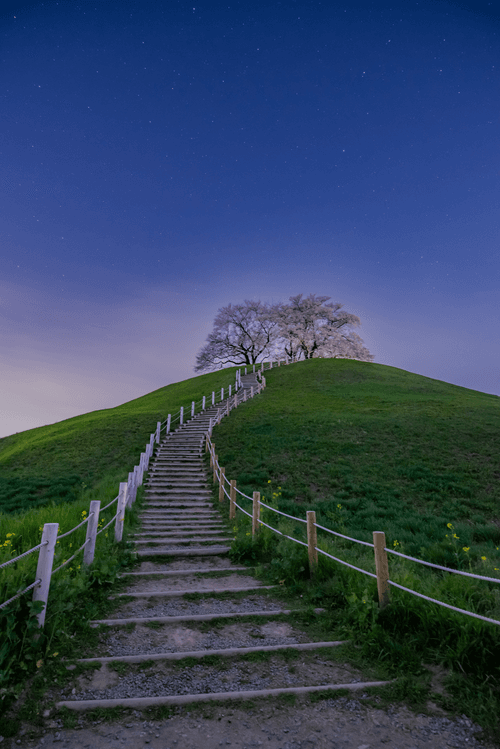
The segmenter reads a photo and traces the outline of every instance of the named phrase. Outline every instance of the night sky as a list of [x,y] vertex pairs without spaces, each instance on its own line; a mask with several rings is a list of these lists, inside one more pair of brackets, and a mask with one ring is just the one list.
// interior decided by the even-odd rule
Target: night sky
[[385,1],[313,2],[103,0],[46,2],[3,2],[0,11],[0,257],[0,409],[0,437],[95,409],[111,407],[193,374],[196,353],[203,344],[219,307],[249,299],[275,302],[299,293],[327,295],[361,318],[360,334],[377,361],[481,391],[500,394],[499,312],[500,6],[497,2]]

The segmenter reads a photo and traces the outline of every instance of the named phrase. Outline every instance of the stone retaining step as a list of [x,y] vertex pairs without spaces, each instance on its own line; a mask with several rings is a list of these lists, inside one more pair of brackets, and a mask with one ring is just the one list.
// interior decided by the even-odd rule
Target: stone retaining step
[[166,556],[164,557],[181,557],[219,555],[228,553],[230,549],[229,545],[224,547],[205,547],[186,549],[166,550],[138,550],[135,554],[139,557]]
[[216,649],[212,650],[185,651],[131,655],[97,657],[78,659],[78,663],[93,663],[97,662],[104,663],[120,662],[127,663],[140,663],[152,660],[163,660],[167,661],[180,660],[187,658],[196,658],[201,659],[208,656],[218,656],[229,657],[261,652],[277,652],[290,649],[300,651],[307,651],[325,648],[336,647],[347,643],[349,641],[321,641],[315,642],[261,646],[252,647]]
[[161,538],[157,536],[153,536],[152,538],[142,539],[138,539],[134,542],[137,544],[148,544],[155,543],[159,544],[167,542],[170,544],[186,543],[200,542],[198,543],[211,542],[209,543],[218,542],[228,542],[234,540],[232,537],[205,537],[201,536],[188,538],[184,537],[174,536],[166,538]]
[[[152,530],[149,532],[142,532],[133,534],[139,541],[146,537],[150,540],[150,536],[157,538],[180,538],[179,531],[156,531]],[[221,532],[222,529],[218,530],[207,530],[196,528],[189,529],[183,528],[178,530],[183,530],[187,537],[203,531],[206,536],[214,536]],[[229,540],[224,538],[223,541]],[[189,538],[190,541],[194,539]]]
[[[96,627],[101,624],[112,626],[125,626],[132,623],[137,624],[144,624],[150,622],[155,622],[161,624],[173,624],[185,622],[202,622],[223,619],[257,617],[272,618],[276,616],[289,615],[297,613],[301,613],[301,609],[280,609],[276,610],[270,610],[242,612],[203,614],[196,614],[175,616],[145,617],[131,617],[120,619],[112,619],[94,620],[90,622],[92,627]],[[323,613],[326,609],[316,608],[313,613]]]
[[133,576],[138,577],[158,575],[165,577],[183,576],[188,575],[209,574],[213,574],[214,572],[231,573],[243,571],[248,572],[252,570],[252,568],[243,567],[213,568],[208,568],[195,568],[188,570],[151,571],[139,572],[124,572],[119,575],[119,577]]
[[199,594],[202,595],[211,595],[224,593],[237,593],[267,590],[276,588],[278,586],[272,585],[269,586],[259,585],[253,586],[240,586],[222,589],[218,588],[209,589],[207,588],[165,591],[160,589],[147,591],[119,593],[108,597],[108,600],[114,600],[119,598],[130,597],[139,599],[142,598],[156,598],[160,597],[164,598],[181,597],[185,595]]
[[77,711],[82,711],[100,708],[126,707],[130,708],[143,709],[148,707],[164,705],[181,705],[202,702],[241,700],[252,700],[258,698],[274,697],[287,694],[309,694],[317,692],[347,690],[351,691],[362,690],[384,686],[393,683],[390,681],[376,681],[372,682],[360,682],[341,684],[327,684],[315,686],[295,687],[288,687],[269,689],[182,695],[135,698],[84,700],[69,700],[56,703],[57,708],[65,707]]

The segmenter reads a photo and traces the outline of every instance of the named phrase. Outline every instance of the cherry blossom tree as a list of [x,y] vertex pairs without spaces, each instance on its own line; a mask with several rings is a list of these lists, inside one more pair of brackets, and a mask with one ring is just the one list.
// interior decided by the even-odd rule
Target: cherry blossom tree
[[279,334],[284,353],[289,357],[309,359],[315,357],[342,358],[353,358],[371,362],[373,357],[363,344],[362,339],[351,329],[360,325],[360,319],[355,315],[342,311],[343,304],[329,302],[330,297],[310,294],[307,298],[300,294],[289,298],[289,303],[279,303],[273,307],[273,313],[279,327]]
[[269,356],[272,352],[278,329],[278,322],[272,314],[269,306],[259,301],[253,301],[245,300],[243,304],[229,305],[218,310],[212,331],[207,338],[207,342],[197,356],[196,361],[195,371],[210,371],[230,365],[252,365],[258,361]]
[[329,302],[330,297],[311,294],[307,297],[300,294],[289,298],[289,302],[270,305],[257,301],[246,300],[243,304],[229,305],[219,309],[206,343],[197,356],[195,371],[208,371],[231,365],[252,365],[267,358],[287,357],[296,360],[316,357],[335,358],[352,358],[371,362],[373,357],[363,344],[362,340],[352,329],[360,325],[359,317],[342,310],[343,304]]

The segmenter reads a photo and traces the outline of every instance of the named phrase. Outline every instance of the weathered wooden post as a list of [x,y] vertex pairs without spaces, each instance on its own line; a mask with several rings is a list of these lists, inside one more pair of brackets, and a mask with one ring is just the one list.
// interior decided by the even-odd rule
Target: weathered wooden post
[[226,416],[229,416],[230,408],[230,397],[228,397],[226,404]]
[[45,523],[43,529],[41,543],[43,544],[39,550],[38,561],[35,580],[40,580],[38,586],[33,589],[33,601],[42,601],[44,608],[36,617],[40,628],[44,626],[49,591],[55,550],[59,525],[58,523]]
[[230,480],[230,498],[229,519],[232,520],[235,518],[236,512],[236,508],[235,504],[236,500],[236,480]]
[[225,400],[224,399],[224,388],[221,388],[221,401]]
[[115,541],[119,543],[122,539],[125,515],[125,510],[127,498],[127,482],[120,482],[119,494],[117,504],[117,511],[115,523]]
[[225,472],[225,468],[221,466],[220,470],[219,487],[219,500],[221,503],[224,499],[224,492]]
[[252,536],[255,536],[259,528],[259,524],[258,521],[260,517],[260,492],[253,492],[253,496],[252,529]]
[[167,417],[167,421],[166,434],[169,434],[171,425],[171,414],[169,413]]
[[156,444],[160,444],[160,438],[161,426],[161,422],[157,422],[156,437]]
[[318,563],[317,540],[317,530],[315,526],[316,520],[316,516],[315,511],[307,511],[307,532],[308,552],[310,571],[311,577],[313,576],[316,570]]
[[184,407],[181,406],[180,411],[180,425],[184,424],[183,423],[184,411]]
[[217,464],[218,458],[217,454],[214,453],[213,466],[213,483],[216,483],[217,481]]
[[253,398],[254,396],[254,390],[253,386],[251,386],[250,391],[250,397]]
[[216,392],[212,391],[212,406],[216,405],[215,404],[215,393]]
[[247,399],[247,391],[244,387],[243,392],[243,401],[245,402]]
[[91,501],[89,511],[89,519],[87,524],[86,539],[86,544],[84,548],[83,561],[86,566],[92,564],[94,558],[100,508],[100,501]]
[[195,401],[192,401],[191,408],[191,418],[193,418],[195,414]]
[[136,498],[136,490],[134,480],[135,482],[135,473],[129,471],[127,485],[128,483],[127,496],[127,507],[131,507]]
[[385,532],[373,532],[373,538],[376,570],[379,606],[380,610],[386,607],[390,600],[389,587],[389,575],[387,553],[385,550],[386,545]]
[[206,408],[206,396],[203,396],[202,401],[202,410],[203,412]]
[[231,398],[232,392],[232,386],[230,383],[228,391],[228,397]]

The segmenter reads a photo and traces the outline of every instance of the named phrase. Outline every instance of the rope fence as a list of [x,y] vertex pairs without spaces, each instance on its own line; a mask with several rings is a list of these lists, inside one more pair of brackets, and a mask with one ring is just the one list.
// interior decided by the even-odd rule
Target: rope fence
[[[239,390],[242,389],[241,370],[237,370],[233,396],[233,384],[209,395],[204,395],[197,401],[193,401],[186,410],[182,405],[177,413],[167,415],[164,421],[158,422],[138,463],[128,475],[128,481],[120,483],[120,493],[104,507],[100,508],[100,501],[91,501],[88,515],[72,528],[60,535],[58,523],[47,523],[43,526],[41,543],[19,555],[0,564],[0,571],[38,551],[38,562],[35,581],[0,605],[0,611],[33,589],[33,600],[43,601],[43,609],[37,617],[39,627],[44,627],[51,577],[67,566],[83,551],[83,564],[87,567],[93,563],[97,537],[115,523],[114,542],[120,542],[122,538],[126,510],[131,508],[136,499],[138,490],[143,482],[144,473],[149,469],[150,460],[154,453],[155,445],[160,444],[162,431],[167,435],[178,421],[181,427],[185,422],[184,416],[189,413],[192,419],[198,409],[205,411],[208,405],[214,406],[218,399],[221,406],[218,413],[218,421],[240,402],[246,399],[246,391],[239,397]],[[85,542],[67,559],[54,569],[53,565],[57,543],[83,527],[87,526]],[[99,529],[99,515],[116,503],[115,513],[103,527]],[[259,384],[258,393],[265,385],[265,378],[261,378],[264,382]],[[226,393],[228,397],[224,408],[222,404]]]
[[[353,538],[316,523],[316,511],[306,511],[307,519],[292,516],[260,501],[260,492],[254,492],[252,497],[240,490],[236,485],[236,481],[227,479],[225,468],[221,467],[209,429],[206,435],[205,447],[210,456],[210,467],[213,471],[213,482],[219,484],[219,498],[222,502],[226,496],[229,500],[229,520],[235,520],[237,509],[252,520],[252,536],[255,538],[260,526],[264,526],[274,533],[308,548],[308,553],[311,575],[315,573],[318,563],[318,553],[333,561],[372,578],[377,581],[378,603],[382,610],[390,601],[389,588],[392,586],[419,598],[462,614],[493,624],[500,625],[500,621],[471,612],[430,597],[399,584],[389,578],[388,553],[392,554],[412,562],[442,571],[487,582],[500,583],[500,579],[463,571],[428,562],[396,551],[386,546],[385,532],[373,531],[373,543]],[[317,529],[345,540],[374,549],[375,573],[361,568],[332,555],[317,546]],[[260,517],[261,507],[296,522],[306,524],[307,528],[307,543],[288,535],[266,523]],[[236,502],[236,494],[252,502],[252,512],[248,512]],[[262,374],[266,367],[263,363],[258,374]],[[270,361],[267,368],[271,369],[274,364]],[[262,375],[262,385],[265,386],[265,379]],[[227,483],[230,487],[229,494],[226,488]],[[237,396],[234,403],[237,405]]]

